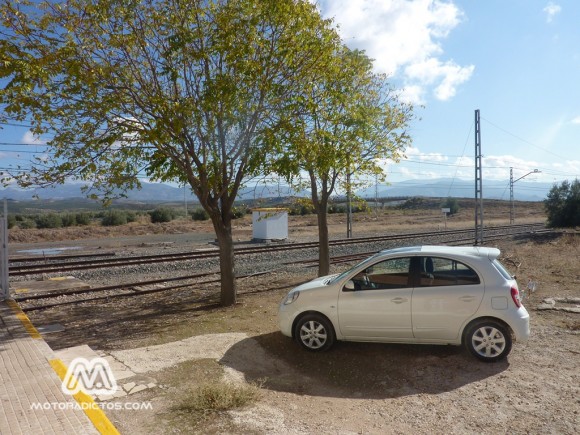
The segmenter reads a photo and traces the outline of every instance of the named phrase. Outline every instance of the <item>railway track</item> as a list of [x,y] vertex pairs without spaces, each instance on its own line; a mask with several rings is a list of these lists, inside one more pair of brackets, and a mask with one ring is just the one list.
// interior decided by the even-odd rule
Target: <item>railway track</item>
[[[10,276],[21,276],[68,272],[76,270],[84,270],[170,262],[195,260],[219,257],[218,249],[210,251],[198,252],[187,252],[129,257],[116,257],[109,254],[96,254],[108,258],[93,258],[77,260],[80,256],[67,256],[68,258],[57,256],[37,258],[36,263],[31,257],[24,260],[10,258],[9,264]],[[431,237],[449,237],[450,240],[444,243],[452,242],[462,235],[461,241],[473,241],[474,229],[461,229],[430,232],[418,232],[378,236],[331,240],[328,245],[332,246],[406,240],[411,239],[427,239]],[[318,242],[304,242],[302,243],[288,243],[275,245],[247,247],[234,249],[236,255],[260,254],[270,252],[278,252],[292,250],[318,249]],[[488,240],[495,236],[495,232],[501,232],[504,237],[513,233],[519,234],[531,231],[539,231],[545,228],[544,224],[527,224],[490,227],[486,228],[486,236]]]
[[[216,271],[144,281],[69,291],[56,292],[34,295],[17,295],[15,299],[26,304],[22,307],[24,311],[33,311],[85,302],[92,302],[102,300],[108,300],[112,298],[123,298],[194,287],[219,282],[219,271]],[[336,264],[357,262],[377,252],[371,251],[369,252],[361,252],[356,254],[335,256],[331,258],[331,263]],[[282,265],[298,264],[308,267],[315,267],[319,263],[317,258],[293,261],[284,263]],[[464,245],[472,243],[472,239],[466,237],[456,238],[445,243],[452,245]],[[237,280],[271,273],[279,269],[274,269],[237,276]],[[520,226],[519,231],[512,231],[512,236],[531,233],[529,227]],[[38,300],[54,299],[59,298],[59,302],[44,303],[38,304]],[[360,240],[384,240],[385,238],[371,237],[373,238],[359,238],[357,243],[364,243]],[[506,238],[505,234],[492,236],[488,235],[487,240]],[[533,232],[540,233],[550,231],[545,229],[537,229]],[[413,233],[413,238],[419,235],[432,234],[434,233]],[[402,239],[412,236],[411,234],[399,235]],[[386,240],[398,240],[396,236],[391,236]],[[262,253],[270,251],[266,249],[260,249]],[[302,244],[310,247],[311,243]],[[344,243],[346,240],[334,241]],[[462,231],[461,234],[465,234],[469,231]],[[154,287],[162,284],[162,287]]]

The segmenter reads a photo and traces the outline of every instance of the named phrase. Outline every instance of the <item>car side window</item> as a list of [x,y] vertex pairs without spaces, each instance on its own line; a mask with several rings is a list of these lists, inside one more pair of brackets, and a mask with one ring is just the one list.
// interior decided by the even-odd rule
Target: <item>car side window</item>
[[409,273],[411,261],[409,257],[386,260],[373,264],[353,277],[352,280],[355,286],[355,290],[368,290],[391,289],[404,288],[409,287]]
[[480,284],[480,279],[477,273],[470,267],[458,261],[452,259],[436,257],[420,257],[420,276],[419,287],[444,286],[467,285]]

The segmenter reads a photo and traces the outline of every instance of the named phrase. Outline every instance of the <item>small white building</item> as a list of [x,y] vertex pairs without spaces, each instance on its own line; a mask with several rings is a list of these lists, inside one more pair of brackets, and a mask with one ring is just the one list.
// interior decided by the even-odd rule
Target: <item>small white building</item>
[[253,239],[259,241],[286,240],[288,237],[288,210],[283,208],[257,208],[252,210]]

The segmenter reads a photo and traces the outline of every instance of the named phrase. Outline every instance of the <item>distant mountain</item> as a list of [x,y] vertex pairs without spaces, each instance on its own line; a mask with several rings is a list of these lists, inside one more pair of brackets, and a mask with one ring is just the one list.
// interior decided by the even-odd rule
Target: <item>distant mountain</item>
[[[433,179],[431,180],[412,180],[386,185],[371,186],[356,193],[361,197],[372,199],[376,196],[380,198],[391,197],[404,197],[413,196],[436,197],[475,198],[475,181],[444,179]],[[520,181],[514,184],[514,199],[520,201],[541,201],[545,199],[553,184],[548,183],[528,182]],[[483,180],[483,198],[510,200],[509,182]]]
[[[474,197],[475,193],[474,181],[443,179],[433,179],[431,180],[412,180],[384,185],[372,186],[357,192],[358,196],[368,199],[392,197],[407,197],[412,196],[470,198]],[[142,189],[128,192],[128,201],[154,202],[197,202],[197,198],[184,188],[158,183],[142,183]],[[0,199],[4,198],[19,201],[28,201],[34,199],[35,195],[44,200],[54,200],[80,198],[85,197],[80,188],[80,184],[69,184],[53,188],[24,190],[10,187],[0,190]],[[237,199],[248,200],[264,198],[283,198],[291,196],[307,197],[311,194],[307,191],[296,192],[287,185],[259,184],[252,186],[248,186],[240,190]],[[551,188],[553,184],[519,181],[514,186],[514,199],[522,201],[540,201],[544,199]],[[484,180],[483,185],[483,198],[509,200],[509,182],[489,181]]]
[[[57,186],[53,188],[35,189],[21,189],[9,187],[5,189],[0,189],[0,198],[4,198],[22,201],[28,201],[34,199],[36,195],[41,200],[56,200],[80,198],[85,198],[86,196],[81,190],[81,184],[70,184]],[[134,190],[127,193],[128,200],[149,202],[164,201],[184,201],[184,192],[183,188],[179,188],[164,184],[158,183],[142,183],[143,187],[139,190]],[[192,201],[196,198],[190,194],[187,199]]]

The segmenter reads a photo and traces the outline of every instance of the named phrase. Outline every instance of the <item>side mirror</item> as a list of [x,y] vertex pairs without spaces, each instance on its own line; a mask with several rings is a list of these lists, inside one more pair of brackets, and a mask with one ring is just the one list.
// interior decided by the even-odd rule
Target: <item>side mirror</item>
[[345,284],[343,288],[343,291],[354,291],[355,289],[355,285],[353,281],[352,280],[348,280]]

